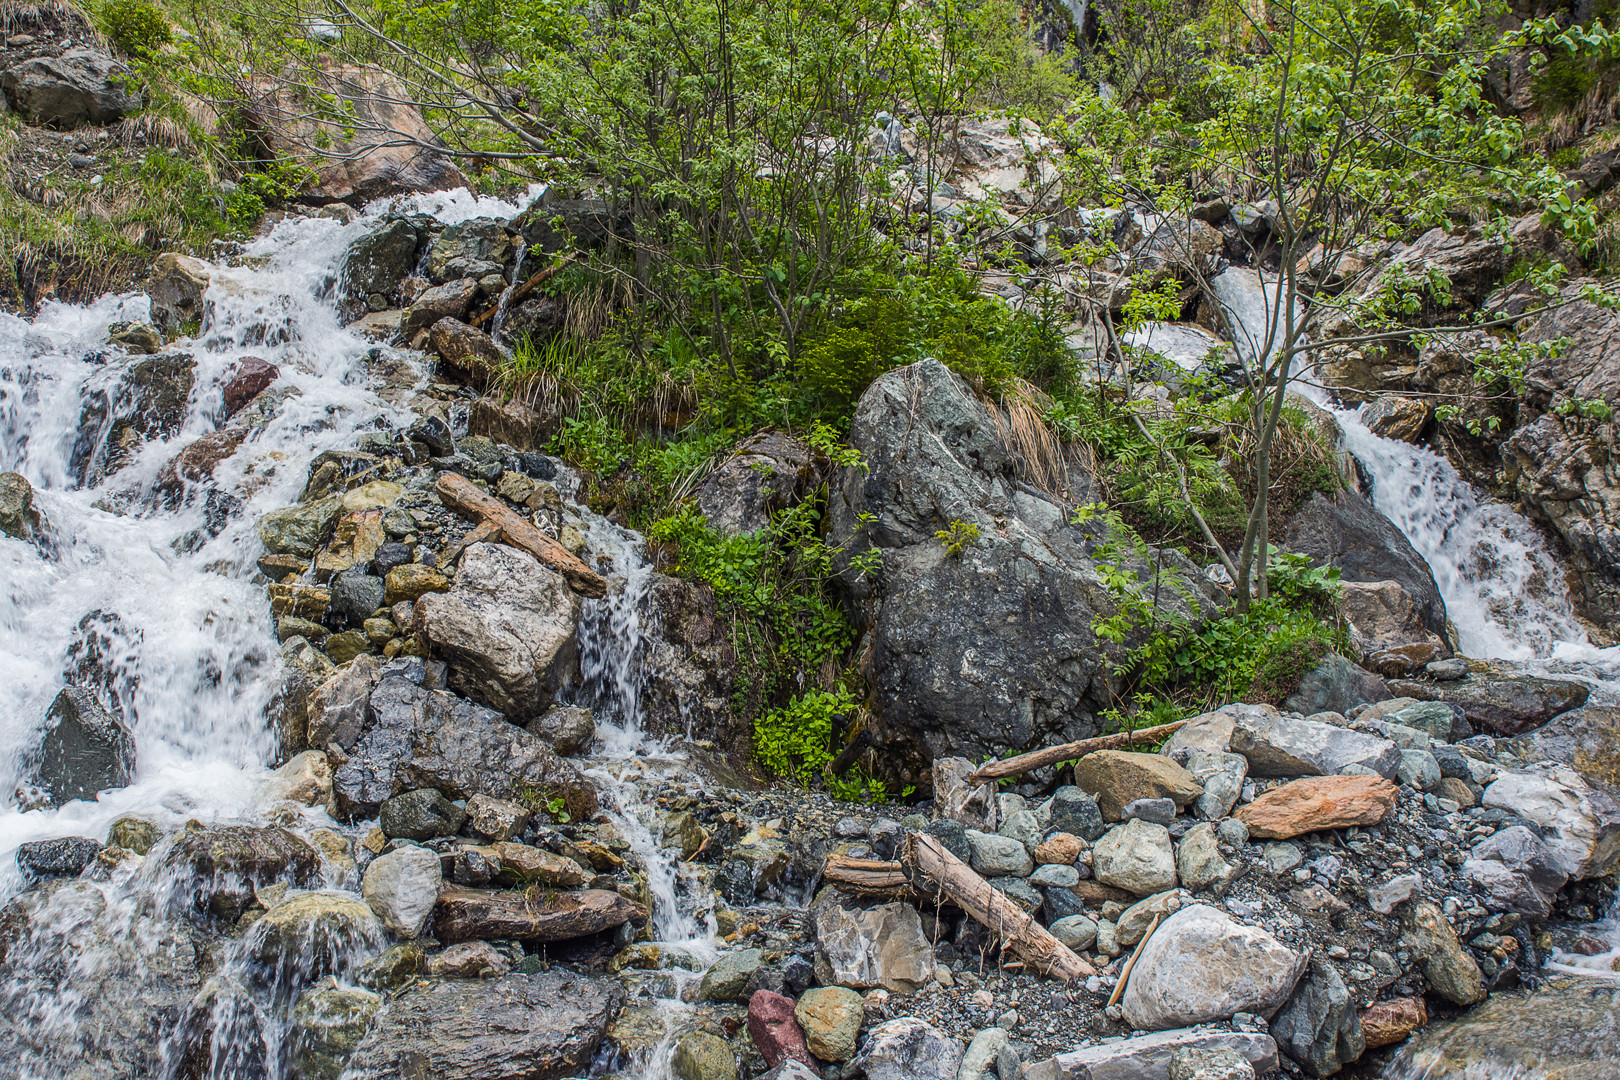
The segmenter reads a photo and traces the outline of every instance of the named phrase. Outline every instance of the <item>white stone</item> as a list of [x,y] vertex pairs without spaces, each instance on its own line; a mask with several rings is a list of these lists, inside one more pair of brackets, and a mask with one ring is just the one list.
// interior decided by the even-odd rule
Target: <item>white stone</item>
[[401,937],[414,938],[420,935],[433,909],[442,880],[441,862],[438,853],[412,845],[375,858],[367,868],[363,879],[362,892],[366,901],[388,929]]
[[1620,808],[1603,793],[1595,791],[1569,767],[1559,766],[1543,770],[1503,772],[1483,791],[1482,803],[1485,807],[1507,809],[1543,828],[1543,839],[1570,878],[1582,879],[1610,874],[1620,865]]
[[1121,1003],[1126,1020],[1138,1029],[1159,1030],[1225,1019],[1240,1011],[1269,1016],[1287,1000],[1305,967],[1309,955],[1293,952],[1262,928],[1241,925],[1222,912],[1206,905],[1193,905],[1171,915],[1148,940],[1139,955]]

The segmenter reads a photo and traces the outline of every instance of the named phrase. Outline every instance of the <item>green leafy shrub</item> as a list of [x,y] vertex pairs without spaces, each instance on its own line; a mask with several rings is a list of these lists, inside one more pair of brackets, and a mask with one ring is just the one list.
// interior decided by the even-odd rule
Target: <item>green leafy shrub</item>
[[111,0],[101,8],[101,23],[108,38],[123,54],[140,59],[149,58],[174,40],[168,18],[160,8],[146,0]]
[[948,557],[958,557],[978,540],[980,533],[977,524],[956,520],[946,529],[936,531],[935,536],[944,548]]

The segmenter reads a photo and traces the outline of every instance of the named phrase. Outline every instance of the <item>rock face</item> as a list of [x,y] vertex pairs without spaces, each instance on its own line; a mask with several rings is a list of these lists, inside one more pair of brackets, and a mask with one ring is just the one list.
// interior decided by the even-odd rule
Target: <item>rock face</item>
[[511,801],[525,789],[562,796],[576,819],[594,814],[598,804],[594,788],[570,765],[559,757],[540,739],[493,712],[442,691],[428,690],[397,674],[381,680],[369,697],[370,726],[354,743],[352,755],[334,774],[334,789],[340,809],[347,814],[372,817],[387,799],[410,789],[431,787],[450,798],[469,798],[477,793]]
[[[869,575],[849,567],[843,578],[853,605],[869,632],[876,701],[874,735],[928,759],[958,755],[974,758],[1039,743],[1067,741],[1097,734],[1096,711],[1105,707],[1114,678],[1091,625],[1098,613],[1113,611],[1113,603],[1088,553],[1096,529],[1069,524],[1073,507],[1092,501],[1093,482],[1078,463],[1063,462],[1053,495],[1021,476],[1019,460],[998,438],[996,420],[961,379],[933,359],[885,373],[870,385],[858,404],[849,442],[863,453],[867,468],[843,470],[829,499],[829,543],[853,554],[877,548],[882,563]],[[1165,565],[1180,571],[1193,590],[1194,609],[1174,590],[1163,590],[1163,603],[1194,619],[1213,608],[1215,587],[1177,557],[1167,554]],[[936,536],[959,522],[957,536],[978,535],[953,555]],[[1153,566],[1147,561],[1129,568],[1148,579]]]
[[1503,736],[1517,735],[1545,723],[1560,714],[1583,706],[1591,692],[1585,684],[1569,680],[1517,674],[1501,674],[1474,672],[1459,680],[1436,682],[1421,680],[1395,680],[1389,685],[1392,692],[1422,700],[1447,702],[1460,706],[1469,722],[1486,732]]
[[763,432],[746,440],[703,481],[696,493],[697,505],[712,528],[726,536],[753,533],[768,526],[773,513],[799,502],[819,481],[812,450],[800,440],[775,432]]
[[1321,776],[1303,778],[1267,792],[1239,809],[1235,816],[1247,827],[1251,836],[1260,839],[1284,839],[1324,829],[1374,825],[1382,821],[1395,806],[1399,790],[1394,783],[1376,776]]
[[46,729],[32,774],[34,782],[59,803],[77,799],[94,800],[99,791],[127,786],[135,768],[135,747],[133,738],[117,717],[104,708],[90,691],[81,687],[67,687],[59,693],[46,717]]
[[1409,596],[1423,626],[1450,647],[1444,602],[1430,568],[1397,527],[1358,493],[1346,487],[1330,498],[1318,492],[1291,517],[1281,547],[1311,557],[1316,564],[1338,567],[1345,583],[1394,581]]
[[1121,1001],[1126,1019],[1138,1029],[1160,1030],[1227,1018],[1239,1011],[1270,1015],[1289,998],[1305,967],[1307,957],[1293,952],[1260,928],[1240,925],[1222,912],[1203,904],[1181,909],[1164,922],[1143,948]]
[[923,931],[917,911],[910,904],[894,903],[854,912],[833,903],[816,914],[816,962],[821,983],[859,989],[882,987],[896,993],[911,994],[934,977],[933,951]]
[[537,975],[509,974],[490,982],[458,980],[419,986],[386,1005],[350,1059],[345,1074],[355,1080],[399,1080],[420,1075],[445,1080],[541,1080],[585,1074],[606,1028],[619,1009],[623,993],[614,982],[555,971]]
[[424,634],[452,664],[451,684],[457,690],[519,722],[545,714],[555,690],[575,661],[574,633],[579,613],[579,598],[556,573],[525,552],[500,544],[474,544],[466,550],[450,592],[428,594],[418,602],[417,617]]
[[1604,1080],[1620,1072],[1620,1054],[1614,1038],[1613,1019],[1618,1002],[1610,980],[1555,978],[1532,993],[1521,995],[1498,995],[1458,1019],[1431,1024],[1398,1052],[1391,1065],[1392,1075],[1422,1076],[1440,1080],[1485,1075],[1559,1078],[1563,1080]]
[[115,123],[141,107],[141,98],[127,69],[108,55],[85,48],[72,48],[58,57],[42,56],[27,60],[6,71],[0,79],[7,100],[31,123],[65,129]]
[[348,65],[321,68],[315,91],[330,98],[341,112],[329,118],[307,108],[288,85],[267,79],[254,84],[249,100],[241,102],[241,115],[268,152],[278,158],[290,158],[315,170],[315,180],[300,193],[301,199],[316,203],[347,202],[356,205],[390,194],[446,190],[466,186],[467,180],[440,149],[443,145],[412,104],[409,91],[381,69]]
[[1075,786],[1095,797],[1100,811],[1106,820],[1121,821],[1125,805],[1139,799],[1170,798],[1179,811],[1203,793],[1202,787],[1180,764],[1162,755],[1105,750],[1089,754],[1075,765]]

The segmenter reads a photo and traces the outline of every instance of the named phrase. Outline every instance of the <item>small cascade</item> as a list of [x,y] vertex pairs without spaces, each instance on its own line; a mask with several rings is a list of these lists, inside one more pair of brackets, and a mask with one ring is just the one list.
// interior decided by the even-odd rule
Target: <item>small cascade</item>
[[491,336],[499,340],[504,326],[510,301],[520,282],[522,268],[527,251],[527,241],[520,235],[515,242],[515,257],[509,280],[498,301],[497,309],[492,321]]

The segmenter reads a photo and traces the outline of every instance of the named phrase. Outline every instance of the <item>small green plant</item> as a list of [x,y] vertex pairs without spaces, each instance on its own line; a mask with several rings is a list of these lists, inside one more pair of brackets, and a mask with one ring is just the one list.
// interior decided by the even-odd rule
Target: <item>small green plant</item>
[[935,536],[944,548],[948,557],[959,558],[967,548],[976,543],[980,535],[978,526],[974,523],[954,520],[948,528],[936,531]]
[[102,7],[100,20],[109,40],[125,55],[139,59],[149,58],[174,40],[169,21],[161,9],[147,0],[113,0]]
[[852,768],[841,777],[828,774],[826,768],[836,755],[833,740],[837,724],[856,709],[853,694],[841,687],[833,691],[812,691],[791,699],[786,705],[766,712],[756,720],[754,744],[757,758],[773,774],[807,788],[818,783],[836,797],[852,801],[864,799],[876,803],[886,802],[889,796],[885,783],[858,767]]

